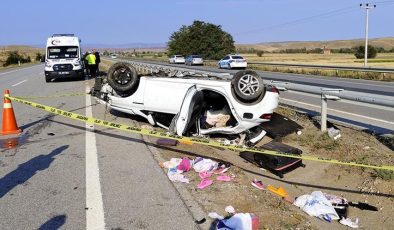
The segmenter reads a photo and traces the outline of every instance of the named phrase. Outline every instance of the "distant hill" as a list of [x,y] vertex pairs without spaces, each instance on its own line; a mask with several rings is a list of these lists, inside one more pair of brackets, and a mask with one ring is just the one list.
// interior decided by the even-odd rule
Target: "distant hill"
[[[318,48],[323,48],[325,47],[330,49],[349,48],[360,45],[364,45],[365,39],[354,39],[352,40],[344,40],[322,41],[298,41],[276,42],[272,42],[253,44],[236,44],[237,49],[249,49],[253,48],[259,50],[269,51],[270,52],[283,50],[288,49],[298,49],[305,48],[308,50]],[[394,48],[394,37],[387,37],[383,38],[379,38],[369,39],[369,44],[378,47],[382,47],[385,49],[390,49]]]

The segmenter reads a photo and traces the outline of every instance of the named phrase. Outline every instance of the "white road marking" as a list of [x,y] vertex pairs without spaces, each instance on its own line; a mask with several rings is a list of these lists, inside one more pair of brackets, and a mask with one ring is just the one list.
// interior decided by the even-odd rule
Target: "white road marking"
[[[86,230],[105,230],[104,212],[101,189],[99,171],[96,142],[96,137],[94,132],[94,126],[86,123]],[[91,99],[90,95],[86,95],[86,116],[92,117]],[[85,89],[89,90],[88,84]]]
[[0,77],[2,75],[5,75],[11,73],[20,71],[32,68],[39,66],[41,65],[34,65],[34,66],[23,68],[18,69],[6,72],[4,72],[0,73]]
[[14,87],[27,81],[29,80],[24,80],[22,81],[17,83],[11,86]]
[[[389,124],[394,125],[394,122],[386,121],[387,120],[378,119],[361,115],[347,112],[342,111],[334,109],[329,109],[328,107],[328,111],[331,111],[343,114],[360,117],[361,118],[367,119],[375,121]],[[300,104],[313,107],[318,109],[322,109],[320,108],[322,107],[311,104],[298,101],[289,99],[281,98],[281,100],[287,101],[291,102],[293,106],[297,104]]]

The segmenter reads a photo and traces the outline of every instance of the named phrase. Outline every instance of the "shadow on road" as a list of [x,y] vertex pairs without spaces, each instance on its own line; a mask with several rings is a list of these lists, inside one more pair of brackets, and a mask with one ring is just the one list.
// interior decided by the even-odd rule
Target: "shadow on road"
[[60,228],[66,221],[67,217],[66,215],[58,215],[53,217],[47,221],[38,228],[40,230],[56,230]]
[[40,155],[35,157],[24,163],[19,165],[18,168],[4,176],[4,177],[0,179],[0,198],[1,198],[18,185],[22,184],[29,180],[32,177],[39,171],[47,169],[54,160],[56,155],[61,153],[68,148],[68,145],[64,145],[55,149],[50,153],[46,155]]

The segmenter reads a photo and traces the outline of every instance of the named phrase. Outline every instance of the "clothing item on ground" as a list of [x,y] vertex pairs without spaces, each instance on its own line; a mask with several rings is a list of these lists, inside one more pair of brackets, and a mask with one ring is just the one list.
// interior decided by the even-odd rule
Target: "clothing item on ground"
[[177,169],[181,171],[186,172],[190,170],[193,163],[190,159],[186,158],[183,158],[177,167]]
[[314,216],[326,221],[330,222],[333,220],[339,220],[339,217],[331,203],[329,202],[321,191],[316,191],[309,194],[300,196],[295,200],[294,205],[295,205],[300,208],[310,216]]
[[259,229],[259,220],[257,216],[253,214],[249,213],[237,213],[230,217],[219,220],[216,226],[216,230],[229,230],[227,229],[236,230],[255,230]]
[[197,188],[202,189],[203,189],[211,185],[213,182],[211,179],[205,178],[206,179],[202,179],[201,181],[197,186]]
[[256,188],[261,190],[265,190],[265,185],[261,182],[263,181],[259,181],[255,179],[254,179],[251,184]]
[[175,168],[181,163],[182,159],[178,158],[171,158],[171,160],[169,161],[167,161],[163,163],[163,167],[167,168],[168,169]]
[[220,175],[216,177],[216,180],[221,181],[228,182],[232,180],[233,179],[229,176],[225,175]]
[[193,167],[196,172],[210,172],[218,168],[218,163],[210,159],[203,158],[201,157],[197,157],[194,162]]
[[359,219],[357,218],[356,217],[355,221],[353,221],[349,218],[343,218],[338,222],[341,223],[343,225],[353,228],[357,228],[359,227],[358,222],[359,224]]
[[212,176],[212,173],[210,173],[203,171],[205,172],[200,172],[199,175],[200,178],[203,179],[208,178]]
[[233,206],[229,205],[230,206],[226,206],[225,209],[226,212],[231,214],[235,213],[235,210]]
[[181,171],[179,171],[175,168],[171,168],[170,170],[169,168],[167,175],[170,180],[174,182],[178,182],[189,183],[189,179],[187,179],[182,173],[181,175]]

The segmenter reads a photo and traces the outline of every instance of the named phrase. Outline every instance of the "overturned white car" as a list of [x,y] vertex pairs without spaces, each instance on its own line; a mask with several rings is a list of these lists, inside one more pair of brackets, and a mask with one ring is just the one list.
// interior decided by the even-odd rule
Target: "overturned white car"
[[254,144],[264,136],[264,131],[258,126],[262,123],[270,120],[274,110],[278,107],[279,92],[274,86],[264,85],[261,77],[254,71],[245,70],[237,72],[231,80],[217,78],[197,77],[170,77],[159,74],[143,76],[139,76],[131,64],[124,62],[117,62],[109,69],[108,76],[102,80],[97,79],[91,94],[97,97],[100,102],[115,110],[143,117],[151,124],[166,128],[172,133],[179,135],[237,134],[245,134],[247,143]]

